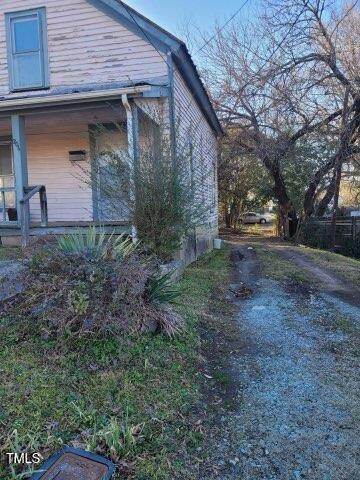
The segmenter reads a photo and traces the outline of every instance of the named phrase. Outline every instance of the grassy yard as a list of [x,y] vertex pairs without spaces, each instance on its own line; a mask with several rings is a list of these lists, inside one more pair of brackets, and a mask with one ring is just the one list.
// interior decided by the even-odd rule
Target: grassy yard
[[[291,250],[299,253],[307,257],[317,266],[335,274],[335,275],[358,288],[360,287],[360,261],[355,259],[331,252],[323,250],[302,246],[295,246],[291,245]],[[281,256],[280,253],[271,250],[271,243],[270,248],[262,245],[261,243],[251,242],[254,248],[260,261],[261,269],[265,276],[281,281],[291,280],[299,282],[316,283],[316,279],[311,274],[300,268],[296,264]]]
[[300,248],[300,252],[312,260],[318,265],[327,269],[333,272],[340,277],[357,287],[360,287],[360,260],[355,259],[338,254],[323,250],[302,246]]
[[193,409],[200,396],[197,372],[200,358],[200,339],[197,326],[201,316],[206,314],[213,290],[228,280],[229,272],[227,248],[207,255],[187,269],[179,284],[181,295],[178,309],[187,321],[187,332],[172,341],[163,336],[125,335],[121,338],[102,337],[50,340],[45,331],[40,332],[35,325],[28,327],[9,318],[0,318],[0,424],[1,452],[0,479],[5,480],[27,477],[18,475],[25,470],[11,470],[5,461],[5,452],[41,452],[45,458],[62,445],[69,444],[99,452],[114,459],[119,467],[115,478],[160,479],[190,478],[184,460],[200,445],[201,435],[192,420]]

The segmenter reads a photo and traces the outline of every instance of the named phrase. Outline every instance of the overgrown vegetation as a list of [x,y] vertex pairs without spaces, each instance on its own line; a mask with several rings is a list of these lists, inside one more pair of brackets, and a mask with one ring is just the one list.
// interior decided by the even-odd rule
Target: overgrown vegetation
[[25,290],[6,305],[6,311],[16,313],[21,323],[29,328],[36,324],[38,329],[52,336],[84,335],[99,332],[117,334],[126,331],[154,331],[161,330],[170,336],[182,331],[182,320],[167,304],[175,299],[177,292],[171,285],[168,277],[159,275],[155,261],[151,258],[141,256],[136,245],[127,237],[106,237],[105,233],[97,233],[95,227],[90,227],[85,235],[81,232],[58,238],[57,245],[45,246],[31,255],[22,279]]
[[[138,238],[160,258],[168,261],[180,246],[183,238],[206,221],[215,199],[208,199],[209,179],[212,175],[205,163],[206,156],[204,152],[207,147],[202,145],[203,158],[197,158],[190,140],[195,137],[194,131],[181,133],[178,126],[176,134],[176,149],[172,148],[167,125],[161,112],[155,108],[150,112],[151,117],[143,112],[139,111],[139,132],[140,140],[135,159],[131,158],[128,151],[114,142],[113,135],[121,136],[124,132],[122,126],[116,124],[109,126],[98,125],[94,132],[95,137],[100,133],[104,140],[94,152],[94,162],[99,172],[98,176],[93,174],[85,176],[85,181],[91,182],[101,198],[100,215],[102,220],[114,218],[127,220],[135,227]],[[201,172],[201,179],[197,178]]]
[[29,321],[28,329],[12,315],[0,316],[0,395],[1,413],[0,422],[1,454],[0,479],[7,480],[27,477],[19,475],[28,467],[17,467],[10,471],[3,453],[9,451],[40,452],[45,458],[63,444],[75,445],[109,456],[117,465],[116,479],[193,479],[183,460],[195,451],[201,441],[202,435],[190,414],[199,398],[197,368],[199,361],[199,338],[196,329],[199,318],[207,312],[214,287],[224,283],[227,277],[227,249],[208,254],[186,270],[178,285],[177,312],[186,320],[186,329],[178,336],[172,339],[164,335],[153,336],[130,332],[126,335],[110,336],[100,332],[91,335],[73,336],[50,336],[47,330],[38,327],[37,322]]
[[21,258],[22,254],[21,249],[18,247],[10,247],[0,246],[0,261],[16,260],[20,258]]

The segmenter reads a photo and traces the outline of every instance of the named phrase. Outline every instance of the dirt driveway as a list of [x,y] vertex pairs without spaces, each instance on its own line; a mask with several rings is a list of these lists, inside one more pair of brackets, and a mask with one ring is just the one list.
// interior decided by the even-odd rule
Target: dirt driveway
[[253,294],[235,299],[241,347],[232,358],[232,378],[236,386],[236,410],[221,418],[227,438],[218,440],[218,452],[222,452],[222,459],[214,452],[214,463],[224,464],[222,442],[231,443],[230,467],[221,469],[220,478],[243,480],[296,480],[300,479],[323,480],[354,480],[360,478],[359,459],[359,356],[360,352],[358,340],[360,313],[359,292],[353,287],[296,252],[280,248],[265,239],[261,246],[278,253],[283,262],[294,263],[316,282],[299,282],[291,280],[277,280],[264,273],[254,244],[246,239],[232,243],[235,289],[251,289]]

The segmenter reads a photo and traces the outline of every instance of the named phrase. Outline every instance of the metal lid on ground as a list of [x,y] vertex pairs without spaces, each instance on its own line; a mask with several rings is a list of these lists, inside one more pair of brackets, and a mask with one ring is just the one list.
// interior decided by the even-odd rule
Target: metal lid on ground
[[107,459],[98,455],[79,449],[64,447],[49,458],[31,478],[31,480],[110,480],[114,472],[114,465]]

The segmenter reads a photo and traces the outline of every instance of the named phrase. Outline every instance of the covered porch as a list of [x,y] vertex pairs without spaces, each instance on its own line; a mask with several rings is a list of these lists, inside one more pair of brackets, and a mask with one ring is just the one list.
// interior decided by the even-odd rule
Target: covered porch
[[95,151],[102,152],[104,162],[107,152],[113,147],[125,151],[134,166],[139,146],[141,121],[151,121],[150,108],[163,102],[150,85],[97,92],[86,92],[48,97],[31,97],[0,102],[0,237],[19,236],[23,246],[28,243],[31,236],[48,235],[66,233],[95,224],[115,233],[131,232],[131,227],[125,211],[111,212],[100,187],[103,168],[96,159]]

